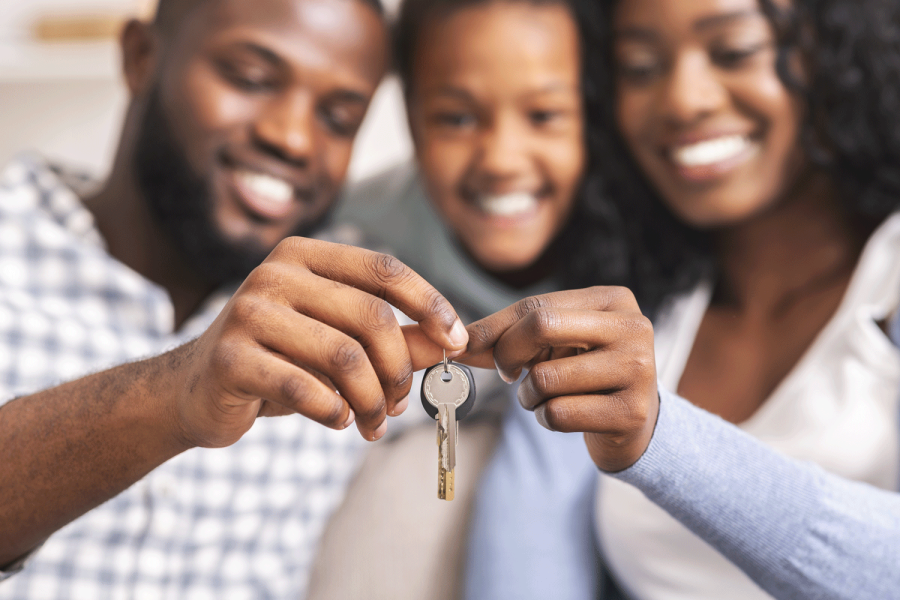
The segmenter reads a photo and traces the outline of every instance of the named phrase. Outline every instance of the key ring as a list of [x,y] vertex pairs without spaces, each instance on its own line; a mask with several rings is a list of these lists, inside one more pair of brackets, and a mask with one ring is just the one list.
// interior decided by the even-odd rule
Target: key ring
[[443,368],[445,373],[449,372],[448,369],[448,360],[446,356],[446,351],[444,348],[443,353]]

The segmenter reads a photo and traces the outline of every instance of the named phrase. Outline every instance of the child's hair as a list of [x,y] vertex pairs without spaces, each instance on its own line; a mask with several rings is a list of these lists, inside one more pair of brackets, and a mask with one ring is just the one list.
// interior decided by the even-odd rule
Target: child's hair
[[[582,183],[577,193],[572,215],[550,251],[561,258],[555,275],[563,286],[573,288],[602,284],[621,284],[625,282],[625,271],[613,267],[625,263],[619,244],[607,244],[594,248],[591,239],[613,239],[612,229],[618,223],[606,210],[607,205],[598,198],[588,199],[600,193],[600,187],[588,179]],[[461,9],[495,3],[526,4],[538,6],[557,5],[567,7],[579,28],[582,77],[581,89],[585,108],[597,105],[596,88],[586,76],[595,48],[593,38],[601,26],[597,0],[403,0],[394,31],[394,65],[403,85],[408,102],[412,85],[413,58],[421,32],[432,19],[444,18]],[[584,134],[589,137],[592,126],[587,126]],[[586,115],[586,123],[592,123],[591,115]]]
[[[812,163],[830,173],[848,215],[881,221],[900,206],[900,3],[896,0],[794,0],[791,9],[780,9],[773,0],[759,0],[761,9],[775,28],[778,45],[777,71],[785,86],[806,102],[801,141]],[[575,218],[572,227],[581,230],[582,251],[573,253],[570,270],[575,279],[586,279],[597,266],[590,256],[607,256],[606,272],[634,290],[645,312],[653,312],[669,295],[692,288],[704,273],[713,273],[712,253],[706,235],[683,224],[668,211],[634,162],[618,132],[615,112],[611,24],[616,0],[572,0],[577,2],[600,5],[600,20],[581,23],[583,37],[592,57],[586,63],[584,85],[596,91],[587,95],[588,145],[592,159],[586,185],[597,186],[597,193],[586,194],[582,210],[609,221],[602,236],[585,230]],[[805,66],[804,84],[789,70],[799,56]]]
[[394,29],[394,63],[395,69],[408,95],[412,78],[413,60],[419,36],[429,22],[436,19],[446,18],[459,10],[471,7],[499,3],[540,5],[559,5],[574,8],[569,0],[402,0]]

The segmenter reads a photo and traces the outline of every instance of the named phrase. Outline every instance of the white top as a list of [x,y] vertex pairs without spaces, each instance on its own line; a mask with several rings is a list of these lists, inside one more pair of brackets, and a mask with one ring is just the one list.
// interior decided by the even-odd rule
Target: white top
[[[900,214],[895,214],[880,227],[867,243],[841,305],[800,361],[753,416],[738,427],[784,454],[802,460],[812,461],[841,476],[896,491],[900,474],[900,434],[897,427],[900,410],[900,352],[883,333],[876,323],[894,313],[900,300]],[[608,567],[625,592],[635,599],[756,599],[769,597],[741,571],[633,487],[609,477],[601,477],[596,508],[598,539]],[[656,353],[660,384],[667,389],[677,389],[698,328],[710,300],[711,284],[703,283],[694,292],[674,302],[656,326]]]

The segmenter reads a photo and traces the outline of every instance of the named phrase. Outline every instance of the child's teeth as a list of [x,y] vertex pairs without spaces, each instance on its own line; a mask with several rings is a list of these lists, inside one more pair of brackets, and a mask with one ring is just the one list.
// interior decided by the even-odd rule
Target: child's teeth
[[239,171],[236,176],[246,188],[254,194],[272,202],[283,203],[289,203],[293,198],[293,186],[281,179],[268,175],[260,173],[248,171]]
[[750,142],[746,137],[739,135],[732,135],[704,141],[674,149],[671,154],[674,161],[682,166],[687,167],[707,166],[733,158],[745,150]]
[[482,211],[493,216],[509,217],[527,213],[532,211],[537,206],[538,202],[537,198],[532,194],[524,192],[517,192],[508,194],[492,196],[482,196],[479,200],[479,205]]

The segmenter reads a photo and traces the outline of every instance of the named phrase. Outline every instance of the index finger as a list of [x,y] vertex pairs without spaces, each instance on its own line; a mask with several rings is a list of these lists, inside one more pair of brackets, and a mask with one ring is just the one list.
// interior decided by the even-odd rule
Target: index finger
[[280,244],[273,253],[278,258],[283,257],[303,265],[316,275],[354,287],[385,300],[419,323],[423,332],[429,339],[455,356],[465,349],[468,339],[468,333],[450,303],[433,287],[396,257],[352,246],[304,238],[290,238]]
[[481,355],[491,350],[507,330],[536,310],[547,308],[565,308],[601,311],[640,311],[632,293],[627,288],[612,286],[596,286],[590,288],[549,293],[526,298],[500,311],[469,325],[469,342],[466,355]]

